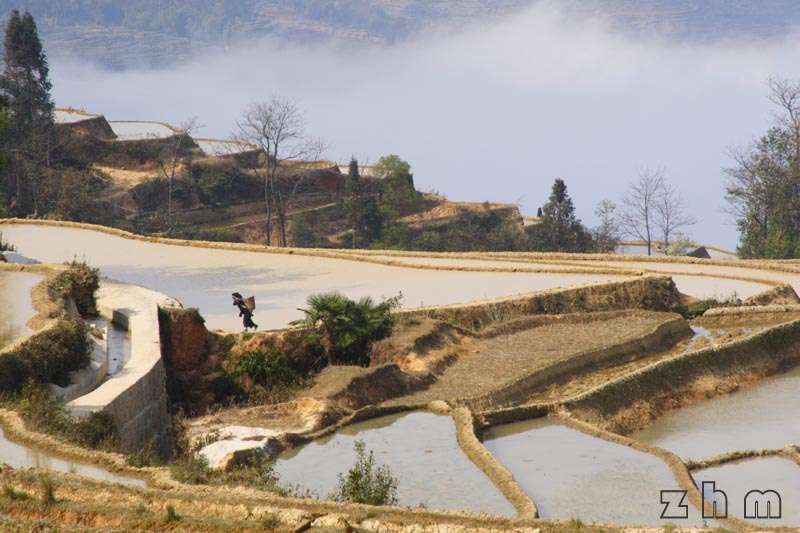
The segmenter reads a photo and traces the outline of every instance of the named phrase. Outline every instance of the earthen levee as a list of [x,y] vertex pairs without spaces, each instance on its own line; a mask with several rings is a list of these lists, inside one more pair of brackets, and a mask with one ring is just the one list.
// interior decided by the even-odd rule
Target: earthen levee
[[[621,411],[641,402],[648,402],[649,407],[646,413],[640,413],[640,417],[653,418],[670,405],[678,406],[689,400],[685,396],[686,389],[705,376],[721,377],[729,380],[740,378],[748,379],[755,375],[760,377],[784,370],[800,363],[800,319],[766,329],[747,337],[719,346],[698,350],[667,359],[600,386],[565,402],[564,406],[578,416],[605,427]],[[649,421],[641,418],[639,425],[644,425]],[[616,429],[629,430],[634,428],[620,427]]]

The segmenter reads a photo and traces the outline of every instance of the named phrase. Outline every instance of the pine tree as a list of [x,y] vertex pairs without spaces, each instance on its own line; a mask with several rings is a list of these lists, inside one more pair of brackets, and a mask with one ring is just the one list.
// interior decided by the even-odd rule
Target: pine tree
[[38,211],[37,199],[42,176],[49,172],[54,132],[53,102],[50,95],[49,67],[38,33],[35,21],[29,11],[21,16],[18,10],[13,10],[7,23],[3,42],[5,67],[0,80],[0,94],[6,106],[9,125],[3,136],[4,149],[10,155],[5,184],[6,195],[19,215]]
[[360,178],[359,166],[358,161],[355,156],[351,156],[351,160],[350,160],[348,172],[348,176],[356,180]]
[[365,184],[360,176],[357,158],[352,157],[350,162],[348,176],[346,180],[343,205],[352,233],[352,247],[368,247],[375,238],[381,233],[382,219],[378,204],[377,198],[366,189]]
[[587,231],[575,216],[573,203],[567,192],[567,188],[563,180],[559,178],[554,182],[549,199],[542,209],[541,223],[535,226],[532,232],[533,244],[536,249],[544,251],[569,252],[584,252],[588,250],[591,238]]

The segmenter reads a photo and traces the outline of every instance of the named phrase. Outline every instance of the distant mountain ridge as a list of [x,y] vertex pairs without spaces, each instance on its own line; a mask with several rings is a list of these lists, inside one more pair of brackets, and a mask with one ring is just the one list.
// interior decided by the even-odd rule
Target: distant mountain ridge
[[[544,0],[145,0],[76,0],[69,2],[53,2],[49,0],[0,0],[0,14],[5,16],[13,9],[29,9],[37,21],[44,44],[52,57],[74,57],[90,60],[111,68],[123,68],[133,65],[161,65],[182,60],[207,47],[220,47],[268,35],[287,42],[322,42],[331,40],[364,45],[390,43],[423,33],[437,25],[461,26],[467,23],[488,23]],[[610,18],[617,27],[634,33],[651,34],[655,32],[680,39],[705,40],[731,36],[761,38],[784,33],[800,23],[800,2],[794,0],[615,0],[569,0],[552,3],[577,16],[602,16]]]

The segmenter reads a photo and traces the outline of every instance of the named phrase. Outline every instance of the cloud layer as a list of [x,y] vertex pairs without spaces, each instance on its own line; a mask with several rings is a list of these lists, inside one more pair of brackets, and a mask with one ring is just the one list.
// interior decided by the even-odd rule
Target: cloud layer
[[476,26],[456,33],[445,29],[434,35],[385,48],[287,47],[268,40],[208,55],[168,69],[109,72],[85,63],[62,61],[50,50],[56,105],[82,108],[119,120],[159,120],[178,123],[196,114],[205,125],[201,135],[226,138],[234,131],[236,119],[247,104],[277,94],[292,98],[305,110],[308,131],[331,142],[327,157],[346,162],[351,155],[374,163],[382,154],[396,153],[411,163],[418,189],[439,191],[452,200],[519,202],[527,215],[546,202],[554,178],[563,177],[583,222],[593,225],[595,204],[605,197],[617,201],[640,167],[665,168],[668,178],[683,193],[692,214],[701,221],[688,232],[701,242],[734,248],[738,237],[731,221],[720,212],[724,204],[724,167],[731,165],[728,148],[745,145],[765,131],[771,121],[766,82],[771,74],[800,78],[796,58],[800,53],[798,35],[757,42],[734,41],[694,44],[631,37],[614,32],[604,20],[569,17],[546,2],[487,27]]

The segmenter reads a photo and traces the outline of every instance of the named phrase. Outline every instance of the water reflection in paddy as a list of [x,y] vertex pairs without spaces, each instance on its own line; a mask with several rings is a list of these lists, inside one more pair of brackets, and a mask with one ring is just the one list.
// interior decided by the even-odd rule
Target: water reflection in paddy
[[[671,520],[660,520],[663,507],[660,502],[660,490],[679,490],[669,467],[657,457],[623,446],[592,437],[564,426],[553,420],[543,418],[494,427],[486,436],[485,445],[514,476],[521,488],[534,500],[542,517],[567,519],[576,518],[586,521],[648,526],[664,525]],[[680,526],[701,525],[700,511],[690,506],[688,520],[682,520]]]
[[781,448],[789,444],[800,444],[800,419],[797,415],[797,409],[800,386],[800,366],[782,375],[774,377],[726,396],[707,400],[669,413],[644,430],[633,434],[632,438],[670,450],[685,459],[702,459],[737,450],[772,448]]
[[455,426],[451,417],[422,412],[384,417],[348,426],[329,438],[318,440],[280,456],[275,467],[281,481],[300,485],[315,492],[321,497],[327,497],[336,487],[338,473],[346,472],[355,461],[356,457],[353,446],[356,440],[364,440],[367,449],[374,451],[376,463],[388,465],[399,481],[398,498],[400,505],[414,507],[423,504],[434,509],[453,509],[507,515],[516,515],[513,507],[483,473],[465,456],[457,444]]
[[42,280],[43,276],[19,272],[0,272],[0,350],[15,340],[31,332],[26,323],[36,314],[31,301],[31,289]]
[[[724,491],[728,504],[728,514],[740,518],[744,518],[744,498],[751,490],[766,491],[771,490],[777,492],[781,500],[781,518],[751,520],[755,523],[764,526],[800,526],[800,467],[792,461],[781,457],[769,457],[737,462],[693,472],[693,476],[698,487],[702,489],[702,482],[714,482],[714,489]],[[721,499],[713,498],[710,490],[705,492],[708,501],[717,501],[718,506],[722,507]],[[761,511],[766,511],[766,501],[759,506]],[[753,515],[753,506],[749,512]]]
[[62,472],[71,472],[83,476],[98,480],[142,486],[146,484],[143,480],[115,475],[102,469],[78,463],[63,460],[39,451],[34,450],[7,440],[0,428],[0,463],[5,463],[15,468],[26,468],[30,467],[39,468]]

